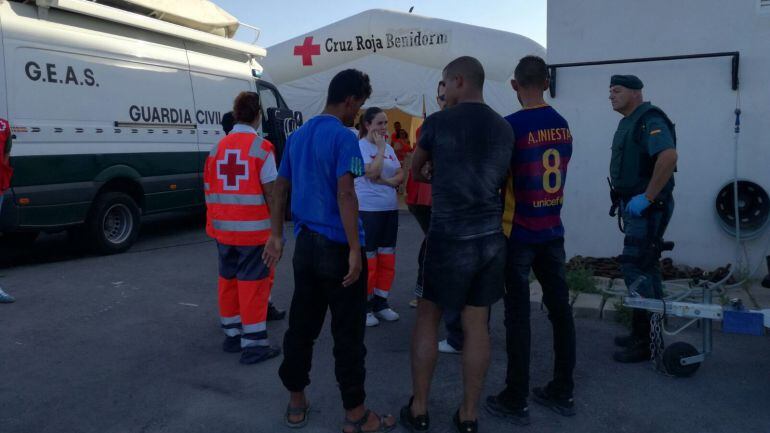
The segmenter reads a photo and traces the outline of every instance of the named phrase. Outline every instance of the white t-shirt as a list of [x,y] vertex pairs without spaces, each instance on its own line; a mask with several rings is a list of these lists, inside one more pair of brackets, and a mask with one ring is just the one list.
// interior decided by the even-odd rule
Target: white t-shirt
[[[394,187],[377,183],[363,176],[355,178],[355,188],[359,203],[359,210],[364,211],[389,211],[398,209],[398,202],[396,190]],[[384,155],[383,167],[380,178],[392,178],[401,167],[393,148],[388,144],[386,144]],[[359,141],[359,147],[365,164],[371,164],[377,155],[377,146],[364,138]]]

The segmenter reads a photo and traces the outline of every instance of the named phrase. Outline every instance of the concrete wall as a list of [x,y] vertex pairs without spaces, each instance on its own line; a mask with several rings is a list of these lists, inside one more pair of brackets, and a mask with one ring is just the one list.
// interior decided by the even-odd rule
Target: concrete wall
[[[738,93],[731,90],[731,66],[729,57],[560,69],[557,75],[557,96],[550,102],[569,120],[574,137],[574,154],[570,164],[564,213],[568,255],[610,256],[619,253],[623,241],[616,224],[607,214],[609,203],[606,180],[612,135],[621,116],[612,111],[608,98],[609,77],[615,73],[638,75],[645,82],[644,97],[664,109],[676,124],[680,157],[675,190],[676,210],[666,237],[678,244],[671,256],[678,262],[709,267],[734,262],[735,242],[718,225],[714,208],[715,195],[733,176],[733,123]],[[559,63],[728,51],[740,51],[740,98],[743,112],[739,159],[740,177],[754,181],[770,192],[770,6],[760,11],[759,0],[700,0],[696,1],[634,0],[548,0],[548,63]],[[768,242],[767,233],[760,239],[747,244],[754,265]]]

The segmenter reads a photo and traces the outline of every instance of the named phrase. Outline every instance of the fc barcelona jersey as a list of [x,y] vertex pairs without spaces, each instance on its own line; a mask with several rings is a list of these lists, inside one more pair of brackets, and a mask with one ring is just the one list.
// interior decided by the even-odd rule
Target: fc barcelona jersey
[[560,214],[564,199],[564,188],[568,165],[572,152],[572,137],[567,121],[550,106],[545,105],[521,110],[506,117],[515,134],[515,150],[511,165],[511,176],[505,192],[504,229],[514,240],[526,243],[541,243],[565,236]]

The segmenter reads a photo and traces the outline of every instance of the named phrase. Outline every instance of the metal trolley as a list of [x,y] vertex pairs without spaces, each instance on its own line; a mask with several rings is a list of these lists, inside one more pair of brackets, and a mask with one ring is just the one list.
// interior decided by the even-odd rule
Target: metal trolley
[[[713,348],[713,321],[723,321],[723,331],[728,332],[753,335],[764,335],[764,328],[770,328],[770,309],[758,311],[745,310],[740,300],[731,300],[728,306],[714,303],[715,296],[721,299],[727,293],[727,283],[732,275],[732,271],[719,281],[715,282],[692,280],[686,286],[671,282],[666,283],[666,289],[679,288],[679,291],[662,300],[643,298],[634,289],[643,281],[643,276],[633,284],[623,298],[623,306],[652,312],[651,325],[651,348],[652,360],[659,371],[676,377],[687,377],[693,375],[712,352]],[[662,335],[674,336],[695,324],[699,325],[702,335],[701,350],[686,342],[678,341],[663,348]],[[663,318],[668,316],[691,319],[676,331],[666,331]],[[689,302],[684,300],[697,296],[701,302]]]

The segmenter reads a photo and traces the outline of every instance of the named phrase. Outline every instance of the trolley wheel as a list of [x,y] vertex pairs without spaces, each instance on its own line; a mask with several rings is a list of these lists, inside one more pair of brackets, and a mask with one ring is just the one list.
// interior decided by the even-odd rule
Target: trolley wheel
[[696,363],[687,365],[682,365],[681,360],[689,357],[698,355],[699,351],[695,347],[688,343],[684,342],[676,342],[667,347],[664,351],[663,356],[663,363],[668,373],[678,377],[688,377],[693,375],[698,369],[700,367],[700,363]]

